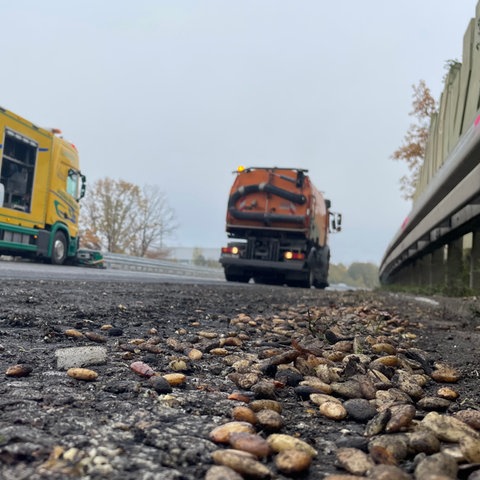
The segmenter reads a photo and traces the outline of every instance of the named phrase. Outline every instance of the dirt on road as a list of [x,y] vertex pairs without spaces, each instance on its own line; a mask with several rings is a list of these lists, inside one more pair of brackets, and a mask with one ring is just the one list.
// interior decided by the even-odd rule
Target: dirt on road
[[[443,478],[480,479],[478,444],[480,394],[478,351],[480,343],[480,303],[475,299],[418,298],[377,292],[340,292],[251,285],[166,284],[5,281],[0,285],[0,479],[76,479],[169,480],[276,478],[326,479],[359,478],[425,478],[439,466]],[[471,439],[472,448],[463,445],[460,437]],[[252,457],[238,455],[239,450],[254,452]],[[446,425],[440,434],[436,429],[440,422]]]

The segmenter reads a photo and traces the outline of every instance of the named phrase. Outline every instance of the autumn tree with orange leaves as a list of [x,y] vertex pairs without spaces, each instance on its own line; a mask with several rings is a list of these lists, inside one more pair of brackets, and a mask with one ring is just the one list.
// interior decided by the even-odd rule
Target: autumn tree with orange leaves
[[81,207],[81,227],[80,246],[113,253],[120,253],[143,257],[160,258],[166,256],[167,250],[165,244],[166,239],[173,234],[177,227],[174,210],[169,207],[165,194],[156,186],[146,186],[142,188],[123,180],[115,180],[108,178],[98,180],[89,188]]
[[407,164],[409,173],[402,176],[400,180],[400,188],[403,197],[407,200],[412,200],[419,177],[421,167],[424,161],[431,117],[437,112],[437,105],[431,94],[430,90],[426,85],[424,80],[420,80],[418,85],[413,85],[413,110],[408,114],[416,118],[416,122],[411,124],[404,138],[402,146],[393,153],[392,160],[403,161]]

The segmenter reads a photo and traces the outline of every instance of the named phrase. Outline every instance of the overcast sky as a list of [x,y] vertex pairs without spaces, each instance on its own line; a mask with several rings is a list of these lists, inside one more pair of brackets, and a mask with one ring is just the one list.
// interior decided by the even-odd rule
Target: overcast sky
[[165,192],[181,223],[171,246],[220,247],[226,243],[225,218],[227,199],[236,166],[278,166],[307,168],[315,185],[332,201],[333,209],[344,213],[344,230],[330,239],[333,263],[360,261],[379,264],[387,246],[411,208],[409,203],[402,200],[398,181],[406,168],[390,159],[412,122],[412,85],[423,79],[436,99],[440,99],[447,60],[462,59],[463,37],[469,21],[475,14],[476,0],[404,0],[397,2],[382,0],[142,0],[130,1],[0,0],[1,86],[0,105],[42,126],[61,128],[65,137],[78,147],[83,172],[90,183],[107,176],[139,184],[156,184]]

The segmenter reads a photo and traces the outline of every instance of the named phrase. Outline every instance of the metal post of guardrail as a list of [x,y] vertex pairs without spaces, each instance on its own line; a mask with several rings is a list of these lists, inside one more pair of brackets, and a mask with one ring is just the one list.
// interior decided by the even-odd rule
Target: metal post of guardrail
[[439,286],[444,284],[445,280],[444,265],[444,256],[443,247],[438,249],[434,250],[431,254],[430,279],[431,277],[430,286],[434,289],[438,289]]
[[470,257],[470,265],[469,286],[473,291],[480,290],[480,230],[474,230],[472,233],[472,247]]
[[464,287],[463,282],[463,237],[452,241],[448,245],[447,268],[447,288],[451,291],[460,291]]
[[430,259],[429,255],[425,255],[416,262],[417,278],[418,285],[422,287],[429,286],[430,268]]

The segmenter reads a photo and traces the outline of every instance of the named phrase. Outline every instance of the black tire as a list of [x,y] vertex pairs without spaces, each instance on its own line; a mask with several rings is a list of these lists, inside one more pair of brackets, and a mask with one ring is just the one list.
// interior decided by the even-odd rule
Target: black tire
[[282,285],[285,283],[283,276],[255,276],[253,281],[257,284],[271,285],[275,286]]
[[314,286],[315,288],[320,289],[324,289],[329,286],[329,283],[327,282],[323,282],[315,281]]
[[300,282],[299,287],[304,288],[310,289],[314,284],[315,279],[314,274],[313,268],[310,267],[308,271],[304,280]]
[[52,247],[51,259],[51,263],[55,265],[61,265],[65,263],[67,256],[67,241],[65,236],[63,232],[57,231],[54,236]]
[[225,272],[225,277],[227,281],[231,282],[248,283],[250,279],[250,277],[244,274],[234,274]]
[[330,257],[330,251],[328,246],[324,246],[321,250],[318,251],[318,257],[316,265],[316,269],[313,284],[314,287],[320,289],[324,289],[329,286],[328,280],[328,276]]
[[305,288],[309,289],[312,287],[314,280],[314,276],[313,271],[310,267],[307,272],[305,272],[301,279],[287,280],[287,285],[291,287],[300,288]]

